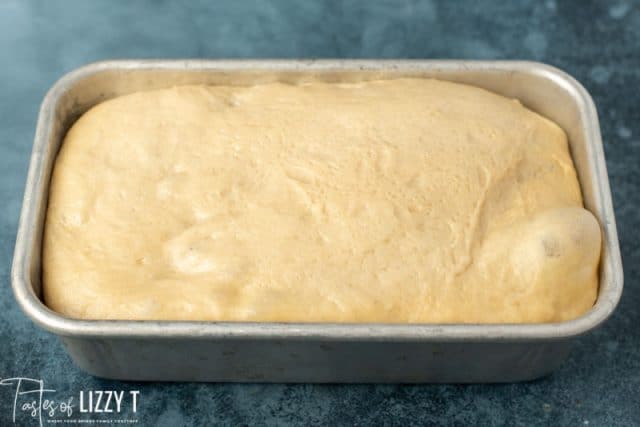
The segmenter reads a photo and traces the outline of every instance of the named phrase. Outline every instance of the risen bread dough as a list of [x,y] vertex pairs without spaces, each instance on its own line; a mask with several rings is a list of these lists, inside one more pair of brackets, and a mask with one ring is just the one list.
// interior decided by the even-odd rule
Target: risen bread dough
[[352,84],[267,84],[250,87],[188,86],[130,94],[97,105],[81,117],[67,134],[55,164],[44,236],[43,283],[45,302],[53,309],[72,318],[338,322],[545,322],[572,319],[586,312],[596,299],[601,236],[597,220],[584,209],[565,134],[557,125],[523,107],[519,102],[470,86],[425,79],[402,79]]

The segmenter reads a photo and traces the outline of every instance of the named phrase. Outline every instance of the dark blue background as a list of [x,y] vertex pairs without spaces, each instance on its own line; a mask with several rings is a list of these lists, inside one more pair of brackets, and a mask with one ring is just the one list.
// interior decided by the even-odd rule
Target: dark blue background
[[[640,305],[638,231],[640,227],[639,163],[640,157],[640,1],[631,1],[315,1],[135,1],[29,1],[4,0],[0,4],[0,379],[18,375],[42,379],[62,397],[91,389],[140,389],[141,399],[138,416],[142,425],[203,425],[218,421],[228,424],[391,424],[453,422],[459,424],[628,425],[640,423]],[[618,311],[602,328],[580,340],[568,362],[551,377],[525,384],[417,386],[389,385],[241,385],[215,384],[138,384],[103,381],[86,375],[73,365],[55,338],[35,327],[15,305],[10,289],[10,263],[38,107],[48,87],[65,72],[91,61],[116,58],[195,58],[292,58],[313,57],[531,59],[554,64],[578,78],[593,95],[599,110],[624,259],[626,288]],[[9,421],[13,393],[0,386],[0,425]]]

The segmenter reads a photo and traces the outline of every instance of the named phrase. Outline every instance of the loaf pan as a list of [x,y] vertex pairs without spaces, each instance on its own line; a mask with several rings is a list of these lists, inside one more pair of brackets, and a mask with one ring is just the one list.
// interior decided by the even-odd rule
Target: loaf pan
[[[617,234],[597,115],[593,101],[584,88],[568,74],[545,64],[517,61],[412,61],[294,60],[290,61],[180,60],[129,60],[101,62],[85,66],[64,76],[48,92],[40,110],[12,266],[12,285],[17,302],[37,325],[59,336],[67,352],[79,367],[95,376],[126,380],[270,382],[446,382],[451,383],[510,382],[534,379],[554,371],[569,354],[572,341],[600,325],[615,310],[624,284]],[[429,77],[474,85],[523,101],[524,105],[560,124],[567,132],[586,207],[599,219],[603,232],[599,295],[593,308],[582,317],[568,322],[540,324],[379,324],[203,322],[87,320],[68,319],[48,309],[41,301],[41,244],[52,167],[65,132],[81,114],[99,102],[131,92],[187,84],[247,85],[276,81],[293,83],[314,80],[337,82],[406,77]]]

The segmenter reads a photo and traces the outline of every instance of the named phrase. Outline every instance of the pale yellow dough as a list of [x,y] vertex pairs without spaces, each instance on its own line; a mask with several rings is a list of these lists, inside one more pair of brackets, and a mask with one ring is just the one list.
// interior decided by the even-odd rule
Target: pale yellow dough
[[55,165],[44,234],[43,281],[44,299],[50,308],[72,318],[330,322],[549,322],[574,318],[588,311],[596,299],[601,233],[595,217],[583,208],[580,189],[564,132],[555,124],[523,107],[519,102],[470,86],[425,79],[401,79],[352,84],[267,84],[250,87],[188,86],[130,94],[100,104],[85,113],[67,134]]

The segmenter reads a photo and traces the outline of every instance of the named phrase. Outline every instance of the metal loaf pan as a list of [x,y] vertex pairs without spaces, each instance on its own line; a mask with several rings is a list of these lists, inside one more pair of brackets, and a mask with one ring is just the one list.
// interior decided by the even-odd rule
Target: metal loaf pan
[[[622,293],[623,277],[617,234],[597,115],[593,101],[584,88],[566,73],[544,64],[516,61],[354,61],[350,60],[290,61],[129,60],[97,63],[75,70],[58,81],[45,97],[40,112],[17,237],[12,270],[12,284],[17,301],[28,316],[41,327],[58,335],[72,359],[84,370],[96,376],[127,380],[292,382],[508,382],[534,379],[554,371],[568,355],[573,339],[597,327],[612,313]],[[41,242],[52,166],[67,128],[86,110],[104,100],[134,91],[186,84],[225,84],[246,85],[274,81],[297,82],[315,80],[338,82],[402,77],[430,77],[475,85],[506,96],[520,99],[525,105],[560,124],[567,132],[587,208],[596,215],[604,229],[599,296],[592,310],[576,320],[552,324],[330,324],[81,320],[66,318],[48,309],[41,301]]]

